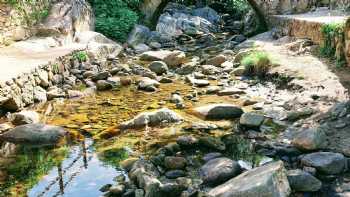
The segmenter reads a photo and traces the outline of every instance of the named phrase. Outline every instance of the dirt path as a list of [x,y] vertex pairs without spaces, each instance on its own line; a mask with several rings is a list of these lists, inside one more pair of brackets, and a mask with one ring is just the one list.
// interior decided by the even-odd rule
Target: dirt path
[[36,68],[40,65],[46,64],[51,61],[52,61],[61,56],[71,53],[72,51],[85,48],[85,46],[78,44],[73,44],[62,47],[52,47],[48,41],[49,40],[31,40],[15,43],[14,45],[4,48],[0,48],[0,82],[4,82],[18,76],[23,73],[27,73]]

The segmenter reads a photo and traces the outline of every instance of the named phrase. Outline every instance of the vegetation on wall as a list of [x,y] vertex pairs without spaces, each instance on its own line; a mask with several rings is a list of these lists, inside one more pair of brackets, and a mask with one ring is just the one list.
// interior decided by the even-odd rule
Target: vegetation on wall
[[8,4],[10,5],[17,10],[21,18],[19,19],[22,23],[22,25],[31,26],[35,25],[38,22],[42,20],[48,16],[50,7],[50,0],[3,0],[3,2]]
[[127,39],[127,35],[138,21],[140,17],[139,5],[141,4],[141,0],[89,0],[94,10],[96,18],[96,31],[97,31],[113,39],[118,41],[123,42]]
[[336,62],[337,66],[343,66],[346,62],[344,52],[343,53],[344,48],[338,46],[344,46],[345,40],[345,24],[343,23],[332,23],[330,24],[326,24],[322,26],[321,31],[323,35],[324,39],[323,43],[320,49],[320,52],[323,57],[328,57],[326,58],[334,59]]

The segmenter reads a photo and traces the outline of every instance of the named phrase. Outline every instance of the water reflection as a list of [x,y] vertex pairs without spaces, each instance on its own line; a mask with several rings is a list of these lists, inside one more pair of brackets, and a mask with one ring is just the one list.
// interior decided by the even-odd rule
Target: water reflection
[[94,151],[92,145],[92,139],[87,139],[79,145],[71,147],[71,149],[68,157],[51,170],[48,174],[41,179],[39,183],[34,186],[27,194],[30,197],[43,197],[70,196],[78,197],[82,196],[87,197],[91,196],[92,197],[99,196],[103,193],[99,192],[99,188],[106,184],[113,183],[113,178],[120,174],[116,169],[101,162]]

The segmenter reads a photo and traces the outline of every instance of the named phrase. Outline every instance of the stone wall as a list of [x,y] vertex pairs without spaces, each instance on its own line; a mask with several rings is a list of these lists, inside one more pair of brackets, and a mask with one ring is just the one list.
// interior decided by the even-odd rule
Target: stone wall
[[348,66],[350,66],[350,18],[349,18],[346,23],[345,28],[345,55],[346,61],[347,59]]
[[12,42],[22,40],[27,38],[34,34],[34,30],[32,29],[33,25],[37,23],[43,17],[46,15],[50,6],[51,0],[43,0],[31,1],[31,4],[25,0],[17,0],[17,3],[12,3],[14,4],[7,3],[7,0],[0,0],[0,45],[8,45]]

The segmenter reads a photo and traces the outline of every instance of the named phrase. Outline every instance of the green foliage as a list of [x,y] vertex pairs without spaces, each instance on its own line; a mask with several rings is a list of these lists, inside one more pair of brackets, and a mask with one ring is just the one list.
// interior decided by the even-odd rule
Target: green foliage
[[321,56],[326,57],[331,59],[335,59],[337,67],[340,67],[346,64],[345,57],[342,53],[340,57],[337,57],[337,51],[336,46],[338,42],[345,43],[345,24],[343,23],[333,23],[329,24],[326,24],[322,26],[321,31],[323,35],[324,39],[324,41],[320,49],[320,52]]
[[44,19],[49,15],[49,9],[50,7],[49,0],[5,0],[6,3],[9,4],[19,12],[21,16],[21,20],[23,24],[23,25],[32,26]]
[[138,22],[140,16],[138,8],[140,4],[140,0],[89,0],[94,10],[96,17],[96,31],[97,31],[111,38],[122,42],[126,41],[128,34],[136,23]]
[[261,51],[255,51],[257,52],[252,52],[252,53],[244,57],[243,58],[241,62],[241,66],[242,64],[245,68],[245,74],[250,76],[254,76],[263,77],[267,74],[271,67],[272,63],[270,56],[265,52]]
[[78,60],[80,62],[86,62],[88,58],[87,53],[84,51],[77,51],[79,52],[75,52],[73,55],[73,59]]
[[110,149],[105,151],[101,154],[101,158],[105,163],[110,165],[112,166],[119,167],[119,163],[124,160],[128,158],[130,156],[125,148],[116,148],[114,149]]

